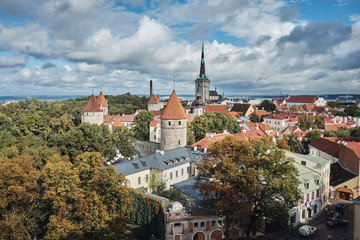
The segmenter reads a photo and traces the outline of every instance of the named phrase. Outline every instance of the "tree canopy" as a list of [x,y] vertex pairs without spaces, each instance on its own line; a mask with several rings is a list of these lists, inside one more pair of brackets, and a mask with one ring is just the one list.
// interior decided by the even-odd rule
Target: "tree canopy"
[[208,133],[221,133],[225,131],[223,130],[226,130],[231,133],[236,133],[241,131],[239,124],[236,120],[229,116],[225,114],[218,112],[205,112],[204,114],[196,116],[191,126],[192,131],[196,141],[198,141],[205,137],[207,132]]
[[[247,142],[235,140],[231,137],[227,137],[224,141],[214,143],[209,149],[209,153],[198,166],[197,188],[205,198],[212,202],[213,208],[217,213],[225,217],[227,227],[236,217],[246,228],[246,232],[249,237],[251,230],[261,230],[263,218],[266,217],[272,222],[276,222],[278,226],[284,227],[288,226],[289,221],[289,216],[288,211],[299,198],[300,194],[298,188],[297,171],[291,160],[287,158],[282,150],[278,149],[270,139],[262,139],[256,142]],[[228,228],[225,235],[228,236]]]
[[136,115],[133,122],[135,126],[134,126],[133,130],[135,138],[139,140],[148,140],[149,138],[149,126],[150,122],[154,119],[154,115],[153,112],[147,111],[141,111],[140,113]]
[[276,110],[277,108],[275,104],[270,102],[269,100],[265,100],[261,102],[259,106],[259,107],[264,109],[264,110],[268,112],[272,112]]

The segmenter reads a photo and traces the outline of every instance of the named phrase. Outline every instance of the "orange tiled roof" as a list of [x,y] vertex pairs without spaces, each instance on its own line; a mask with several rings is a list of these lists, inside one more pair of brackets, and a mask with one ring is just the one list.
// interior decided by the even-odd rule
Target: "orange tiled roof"
[[205,107],[205,111],[208,112],[218,112],[227,114],[227,105],[220,105],[216,104],[212,104],[210,105],[206,105]]
[[268,115],[270,114],[266,111],[264,110],[257,110],[255,111],[251,114],[251,115],[255,114],[261,117],[261,116]]
[[148,104],[156,104],[160,103],[160,99],[159,95],[152,94],[148,102]]
[[112,125],[114,127],[124,127],[124,126],[119,119],[116,119]]
[[328,124],[330,125],[325,125],[325,129],[329,131],[337,131],[339,127],[340,128],[341,127],[350,128],[350,126],[343,124]]
[[108,107],[108,104],[101,90],[100,93],[97,99],[98,103],[102,105],[102,107]]
[[287,100],[288,104],[289,102],[292,103],[314,103],[317,99],[317,97],[313,96],[290,96]]
[[89,99],[89,100],[84,107],[82,111],[82,113],[85,112],[101,112],[104,110],[100,109],[100,108],[99,104],[94,95],[93,93],[90,98]]
[[359,159],[360,159],[360,142],[354,142],[346,141],[346,147],[351,148]]
[[179,100],[175,91],[176,90],[174,90],[171,95],[167,104],[161,116],[161,119],[187,119],[185,112]]
[[154,127],[156,127],[158,123],[159,124],[161,122],[154,120],[150,122],[149,126]]
[[[227,112],[227,114],[236,120],[240,117],[239,113],[235,112]],[[240,114],[243,115],[243,113]]]

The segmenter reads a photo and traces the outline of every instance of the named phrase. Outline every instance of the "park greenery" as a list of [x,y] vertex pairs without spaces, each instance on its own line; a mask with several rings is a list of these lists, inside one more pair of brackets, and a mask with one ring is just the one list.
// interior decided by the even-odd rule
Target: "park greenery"
[[191,131],[187,131],[194,136],[188,136],[188,144],[192,144],[191,140],[199,141],[206,136],[206,133],[223,133],[225,130],[231,133],[236,133],[241,131],[240,127],[237,121],[228,115],[218,112],[206,112],[201,115],[197,115],[194,119],[193,123],[191,125]]
[[[89,98],[80,98],[63,101],[49,102],[33,99],[0,106],[0,239],[136,239],[141,235],[147,238],[164,239],[163,212],[159,204],[154,200],[146,198],[127,187],[127,182],[124,175],[116,172],[114,167],[105,167],[104,163],[116,156],[118,150],[124,157],[130,157],[134,155],[132,143],[135,139],[134,133],[124,127],[120,127],[111,132],[107,126],[81,123],[81,110]],[[126,94],[113,97],[107,96],[108,101],[118,109],[112,110],[114,114],[132,113],[136,110],[145,106],[148,99]]]
[[235,140],[230,136],[223,141],[214,143],[209,149],[209,153],[198,166],[197,188],[204,197],[209,203],[214,211],[218,214],[225,217],[225,238],[228,239],[229,227],[231,223],[237,223],[246,228],[245,233],[249,237],[252,230],[262,231],[265,217],[269,220],[274,229],[283,229],[287,227],[289,223],[289,216],[288,212],[299,198],[300,194],[298,188],[297,171],[293,164],[291,159],[287,158],[282,150],[278,148],[270,139],[264,138],[255,142],[254,141],[248,142]]

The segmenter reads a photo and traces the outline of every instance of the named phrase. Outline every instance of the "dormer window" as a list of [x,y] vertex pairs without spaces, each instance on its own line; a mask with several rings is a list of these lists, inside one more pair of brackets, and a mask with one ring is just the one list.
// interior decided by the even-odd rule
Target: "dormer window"
[[315,184],[318,185],[319,185],[319,179],[315,179]]
[[304,184],[305,189],[309,189],[309,183],[307,182],[305,183]]

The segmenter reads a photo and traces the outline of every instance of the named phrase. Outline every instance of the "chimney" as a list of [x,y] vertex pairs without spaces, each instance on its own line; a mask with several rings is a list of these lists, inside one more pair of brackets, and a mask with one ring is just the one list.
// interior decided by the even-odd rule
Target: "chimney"
[[152,80],[150,80],[150,96],[148,97],[151,97],[153,93],[152,86]]
[[193,151],[197,151],[197,146],[194,146]]
[[347,117],[344,117],[344,124],[347,124]]

